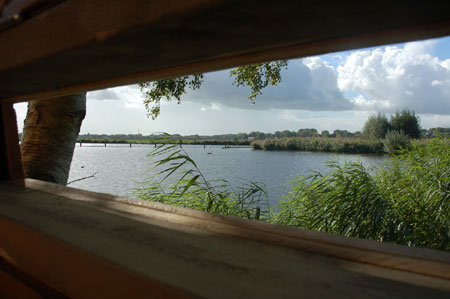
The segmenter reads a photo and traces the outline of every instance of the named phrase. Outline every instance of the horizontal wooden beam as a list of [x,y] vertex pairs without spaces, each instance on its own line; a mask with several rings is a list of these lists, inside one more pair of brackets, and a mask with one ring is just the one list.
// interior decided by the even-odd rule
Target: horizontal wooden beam
[[448,297],[450,293],[450,253],[413,248],[277,226],[261,222],[211,214],[157,203],[145,202],[75,189],[33,180],[26,180],[27,188],[0,183],[0,253],[26,272],[42,279],[57,290],[70,297],[97,296],[108,294],[121,294],[129,290],[129,296],[139,295],[194,296],[213,298],[233,298],[250,297],[267,298],[290,297],[326,297],[332,294],[337,298],[350,297],[429,298]]
[[120,85],[228,68],[239,65],[277,59],[301,57],[357,48],[450,35],[450,1],[411,2],[407,1],[298,1],[288,0],[270,1],[234,0],[137,1],[80,0],[76,1],[66,1],[28,20],[0,33],[0,83],[0,98],[16,101],[56,96]]
[[[160,220],[165,221],[178,222],[176,215],[195,218],[201,223],[201,221],[222,223],[222,227],[209,226],[202,224],[196,227],[217,233],[224,233],[248,239],[283,246],[283,238],[306,241],[306,246],[296,245],[288,242],[288,247],[295,248],[321,254],[358,262],[367,263],[391,269],[395,269],[444,278],[450,280],[450,254],[438,251],[400,246],[361,239],[344,237],[338,235],[269,224],[264,222],[256,221],[250,221],[236,217],[231,217],[168,205],[156,202],[145,201],[111,195],[72,188],[33,179],[26,179],[26,188],[53,194],[84,202],[91,202],[93,198],[109,202],[111,206],[126,212],[136,211],[135,207],[143,207],[140,211],[144,213],[149,210],[162,212]],[[224,230],[227,224],[235,228],[229,230]],[[309,247],[310,243],[315,243],[314,249]],[[427,264],[417,266],[422,260]],[[395,261],[388,259],[396,255]],[[257,232],[264,232],[266,235],[261,235]],[[180,222],[181,226],[187,223]],[[197,225],[192,221],[191,225]],[[157,216],[153,213],[152,217]]]

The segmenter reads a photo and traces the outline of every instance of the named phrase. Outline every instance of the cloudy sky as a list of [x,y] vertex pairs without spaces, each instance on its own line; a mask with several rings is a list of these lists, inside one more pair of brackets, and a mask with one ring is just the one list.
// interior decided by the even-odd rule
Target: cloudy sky
[[[87,114],[81,129],[81,133],[135,133],[150,134],[156,132],[166,132],[172,134],[218,134],[256,131],[271,132],[279,130],[297,130],[301,128],[315,128],[320,131],[327,130],[343,129],[354,132],[360,130],[368,116],[378,111],[384,112],[388,115],[404,108],[413,109],[419,117],[423,128],[438,127],[450,127],[450,37],[446,38],[335,53],[290,61],[288,68],[282,72],[282,83],[275,87],[266,88],[261,96],[257,97],[253,106],[247,97],[251,92],[246,88],[237,88],[233,86],[228,70],[208,73],[200,90],[189,91],[182,98],[182,103],[178,105],[174,102],[161,102],[161,114],[156,121],[147,117],[143,102],[143,95],[137,85],[125,86],[90,92],[87,96]],[[27,104],[15,104],[18,117],[19,132],[22,130]]]

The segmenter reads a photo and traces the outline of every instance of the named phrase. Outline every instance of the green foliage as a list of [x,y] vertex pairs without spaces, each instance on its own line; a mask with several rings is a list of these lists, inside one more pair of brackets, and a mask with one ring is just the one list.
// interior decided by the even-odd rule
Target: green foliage
[[[204,74],[195,74],[197,75],[185,76],[177,78],[165,79],[152,82],[145,82],[139,84],[141,90],[145,95],[144,104],[147,111],[147,115],[155,119],[160,115],[160,102],[164,97],[168,102],[174,97],[180,105],[181,101],[181,96],[187,92],[186,89],[190,89],[195,90],[200,88],[203,82]],[[287,68],[288,61],[284,60],[275,61],[250,65],[242,66],[230,71],[230,76],[235,78],[233,84],[239,86],[249,86],[251,89],[251,93],[248,98],[253,102],[258,95],[262,94],[262,90],[269,85],[276,85],[281,82],[281,68]]]
[[297,133],[297,136],[300,137],[313,137],[318,136],[318,131],[316,129],[312,128],[307,128],[303,129],[299,129]]
[[378,139],[384,138],[387,132],[390,128],[390,125],[388,120],[384,114],[379,113],[376,115],[371,115],[364,125],[363,130],[363,136],[367,138]]
[[333,133],[334,136],[337,137],[353,137],[354,135],[354,134],[345,130],[334,130]]
[[409,146],[410,142],[410,141],[409,137],[404,134],[403,131],[391,131],[389,130],[386,135],[382,142],[383,142],[384,147],[384,151],[391,154],[395,154],[398,150],[405,149]]
[[203,82],[203,74],[196,74],[198,75],[186,76],[176,78],[160,80],[152,82],[145,82],[139,84],[140,88],[145,94],[144,104],[149,116],[151,116],[154,120],[160,113],[160,102],[162,98],[166,98],[167,101],[171,101],[172,97],[176,99],[179,105],[181,102],[181,95],[186,94],[186,88],[189,88],[193,90],[200,88],[200,87]]
[[[224,179],[207,180],[194,162],[180,146],[176,145],[167,146],[163,145],[157,147],[149,154],[154,161],[153,175],[135,192],[141,199],[161,202],[220,214],[233,215],[250,219],[259,219],[280,224],[363,238],[412,246],[444,250],[450,251],[450,141],[437,139],[431,141],[416,143],[397,151],[397,155],[392,157],[392,161],[381,169],[367,169],[359,162],[348,162],[342,165],[337,162],[329,162],[330,173],[325,174],[318,172],[306,177],[301,177],[294,181],[290,193],[281,201],[276,213],[269,214],[267,192],[263,184],[250,182],[236,188]],[[324,138],[308,138],[314,140]]]
[[152,170],[153,174],[148,181],[143,182],[141,187],[136,190],[136,194],[140,199],[160,202],[215,213],[238,216],[250,219],[263,219],[269,211],[268,206],[267,192],[264,184],[260,183],[249,182],[235,188],[225,179],[207,180],[196,164],[180,146],[176,145],[160,145],[149,154],[151,158],[156,159]]
[[445,250],[450,250],[450,238],[449,234],[450,220],[450,142],[436,139],[423,145],[419,146],[413,144],[411,150],[403,150],[376,178],[385,198],[392,202],[392,211],[390,212],[391,230],[386,240],[411,246],[424,247]]
[[313,137],[289,137],[287,138],[279,138],[260,140],[255,141],[251,143],[252,148],[256,150],[260,149],[269,151],[284,150],[309,151],[314,151],[344,153],[357,153],[361,154],[372,153],[383,153],[383,144],[381,141],[356,138],[335,138]]
[[367,138],[380,139],[384,138],[389,130],[397,131],[402,132],[407,136],[411,138],[420,138],[420,128],[419,121],[414,112],[408,109],[405,109],[400,112],[396,112],[396,114],[391,116],[390,123],[384,114],[379,113],[376,115],[371,115],[364,125],[363,132],[363,136]]
[[325,175],[318,172],[308,177],[301,177],[293,183],[293,188],[285,200],[281,202],[280,212],[274,218],[275,223],[346,235],[347,236],[371,239],[377,239],[379,228],[385,217],[388,203],[381,195],[374,179],[360,163],[346,163],[342,168],[338,162],[330,162],[328,166],[334,170],[329,174]]
[[420,138],[420,127],[418,118],[415,116],[415,112],[408,109],[405,109],[400,112],[396,112],[396,114],[391,116],[391,122],[390,122],[392,129],[397,131],[402,132],[407,136],[411,138]]
[[[436,127],[438,128],[431,128],[427,130],[423,129],[422,128],[421,133],[422,137],[433,138],[450,138],[450,128]],[[423,136],[422,134],[423,131]]]
[[293,189],[281,204],[280,211],[273,219],[276,223],[335,233],[413,246],[445,250],[450,250],[450,239],[449,235],[450,217],[450,144],[442,140],[434,140],[421,146],[413,145],[410,150],[402,150],[399,155],[393,158],[393,162],[373,176],[373,170],[366,169],[359,163],[346,163],[343,167],[336,163],[329,163],[332,171],[327,175],[317,173],[308,177],[301,177],[293,183]]
[[242,66],[230,71],[230,76],[235,77],[233,84],[238,87],[245,86],[249,86],[251,89],[251,93],[248,98],[252,101],[259,95],[262,94],[262,90],[270,84],[270,85],[274,86],[281,82],[281,69],[286,69],[288,64],[287,60],[281,60],[269,62],[250,65]]

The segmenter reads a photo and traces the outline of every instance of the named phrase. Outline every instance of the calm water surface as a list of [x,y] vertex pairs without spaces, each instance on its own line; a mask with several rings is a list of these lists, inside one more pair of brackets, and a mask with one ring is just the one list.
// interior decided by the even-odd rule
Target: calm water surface
[[[224,149],[220,146],[206,146],[205,150],[202,145],[184,145],[183,147],[208,179],[224,178],[235,184],[251,181],[264,183],[267,187],[271,203],[275,203],[289,190],[288,183],[300,175],[307,175],[315,170],[326,171],[325,162],[330,160],[353,161],[360,159],[365,166],[377,166],[387,160],[386,156],[337,154],[331,153],[297,152],[273,152],[255,151],[250,148],[234,148]],[[108,144],[106,148],[102,145],[86,145],[76,146],[69,177],[69,182],[96,173],[95,177],[70,184],[69,186],[92,191],[108,193],[117,195],[134,197],[133,190],[142,181],[151,174],[151,160],[146,156],[153,149],[152,145],[125,145]]]

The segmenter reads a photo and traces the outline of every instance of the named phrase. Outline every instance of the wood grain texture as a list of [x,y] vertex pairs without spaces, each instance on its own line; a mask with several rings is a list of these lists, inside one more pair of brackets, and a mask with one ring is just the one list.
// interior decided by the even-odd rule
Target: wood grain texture
[[22,166],[17,127],[16,115],[13,107],[11,103],[0,103],[0,180],[10,180],[23,185],[23,179],[24,179]]
[[92,254],[61,242],[57,239],[47,236],[37,231],[7,220],[0,218],[1,234],[2,239],[0,245],[2,250],[7,252],[10,260],[29,272],[35,275],[70,298],[193,298],[193,296],[162,283],[126,270],[126,267],[117,267],[114,263],[105,261]]
[[[193,225],[198,228],[217,233],[230,234],[237,237],[289,247],[333,257],[370,264],[391,269],[396,269],[444,278],[450,280],[450,254],[443,252],[418,248],[413,248],[355,238],[344,237],[337,235],[270,224],[257,221],[250,221],[236,217],[230,217],[183,208],[160,203],[137,200],[129,198],[71,188],[36,180],[26,179],[27,188],[57,195],[85,202],[91,202],[94,197],[101,202],[107,202],[109,207],[133,213],[137,211],[146,215],[147,211],[152,211],[151,217],[166,221],[170,221],[175,223]],[[196,218],[197,222],[188,222],[189,218]]]
[[354,1],[340,2],[323,0],[319,1],[234,1],[230,0],[214,1],[199,0],[179,1],[108,1],[104,0],[82,1],[68,1],[0,34],[0,57],[5,57],[0,62],[0,80],[5,83],[0,88],[0,97],[21,101],[32,98],[40,98],[164,78],[232,67],[238,65],[283,58],[291,58],[383,44],[450,35],[450,3],[445,1],[410,2],[404,1]]
[[[51,184],[27,180],[28,189],[0,183],[0,191],[3,198],[0,202],[0,248],[22,268],[41,277],[41,273],[53,268],[58,275],[57,285],[67,286],[65,293],[73,291],[80,283],[85,286],[85,281],[72,280],[69,287],[65,280],[70,278],[63,273],[76,266],[65,262],[76,252],[77,266],[84,259],[89,261],[81,263],[86,273],[99,273],[98,264],[115,267],[108,278],[114,281],[118,271],[159,282],[196,296],[212,298],[246,298],[250,297],[267,298],[290,297],[327,297],[331,294],[337,298],[359,297],[376,298],[430,298],[447,297],[450,292],[449,278],[450,258],[448,253],[423,250],[298,230],[287,229],[254,221],[248,221],[232,217],[220,216],[158,204],[141,204],[137,201],[76,190]],[[38,245],[36,253],[25,249],[28,241]],[[45,274],[46,281],[54,279],[53,275]],[[95,284],[107,283],[98,277]],[[62,247],[53,247],[56,240]],[[355,256],[341,255],[347,251]],[[412,269],[401,269],[406,264]],[[129,282],[124,282],[121,286],[126,287]],[[46,254],[50,249],[51,255]]]

